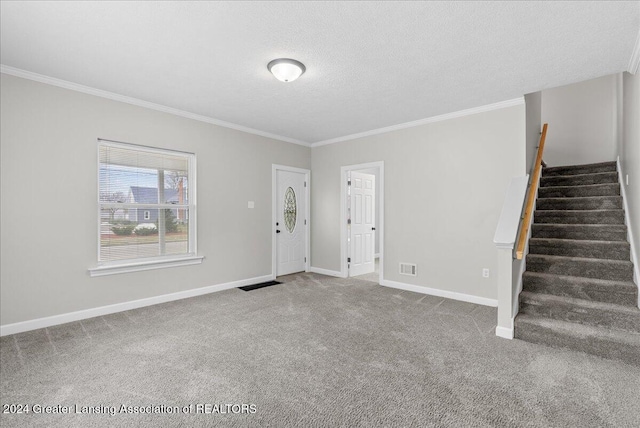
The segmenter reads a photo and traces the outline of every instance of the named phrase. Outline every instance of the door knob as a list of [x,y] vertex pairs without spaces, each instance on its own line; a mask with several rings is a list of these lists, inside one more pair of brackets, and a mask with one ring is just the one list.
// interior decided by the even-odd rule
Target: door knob
[[281,231],[280,230],[276,230],[276,233],[280,233]]
[[374,227],[373,227],[370,229],[374,231],[377,229]]

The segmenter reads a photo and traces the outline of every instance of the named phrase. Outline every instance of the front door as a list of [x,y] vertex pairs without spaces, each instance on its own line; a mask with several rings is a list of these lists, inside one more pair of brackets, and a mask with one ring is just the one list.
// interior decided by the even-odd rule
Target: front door
[[285,275],[297,272],[305,271],[306,231],[306,210],[305,174],[290,171],[276,170],[276,177],[277,194],[276,203],[276,251],[277,259],[276,264],[277,276]]
[[374,252],[375,244],[375,175],[351,171],[350,202],[350,276],[360,275],[374,272],[375,268]]

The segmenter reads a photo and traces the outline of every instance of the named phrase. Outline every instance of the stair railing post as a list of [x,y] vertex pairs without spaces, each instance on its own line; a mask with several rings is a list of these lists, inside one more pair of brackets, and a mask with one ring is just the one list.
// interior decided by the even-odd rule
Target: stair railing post
[[497,276],[498,298],[498,317],[496,331],[496,335],[505,338],[512,339],[514,332],[513,320],[515,312],[515,303],[516,292],[514,288],[516,283],[513,279],[513,252],[521,218],[522,211],[528,185],[529,175],[512,178],[506,194],[495,235],[494,242],[498,250],[498,258],[497,262],[498,270]]
[[514,292],[512,284],[513,280],[513,244],[502,247],[498,246],[498,272],[497,276],[498,288],[498,313],[496,331],[497,336],[513,340],[514,334],[513,308]]

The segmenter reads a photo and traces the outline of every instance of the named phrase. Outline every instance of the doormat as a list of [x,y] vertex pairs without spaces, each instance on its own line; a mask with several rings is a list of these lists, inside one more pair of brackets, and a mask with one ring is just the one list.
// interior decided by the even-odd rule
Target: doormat
[[282,283],[278,281],[267,281],[269,282],[265,282],[257,284],[240,287],[237,287],[240,289],[244,291],[250,291],[270,286],[280,284]]

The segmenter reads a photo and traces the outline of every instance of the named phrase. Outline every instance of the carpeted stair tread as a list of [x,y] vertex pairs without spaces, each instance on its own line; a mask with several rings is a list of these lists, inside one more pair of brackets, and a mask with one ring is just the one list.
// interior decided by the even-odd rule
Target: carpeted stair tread
[[528,271],[523,274],[523,290],[531,292],[578,298],[585,300],[589,300],[628,306],[637,307],[638,297],[638,287],[631,281],[617,281],[561,275]]
[[589,174],[566,175],[554,176],[542,176],[540,180],[540,184],[542,187],[555,186],[567,186],[590,185],[594,184],[617,183],[618,181],[618,177],[617,172],[605,172]]
[[532,226],[532,238],[550,238],[584,240],[626,241],[627,237],[627,230],[625,224],[556,224],[534,223]]
[[620,195],[620,187],[618,183],[609,183],[605,184],[582,185],[574,186],[561,186],[539,187],[538,194],[540,198],[567,197],[607,196],[616,196]]
[[583,324],[607,328],[612,328],[636,333],[640,333],[640,309],[627,306],[568,297],[537,293],[525,291],[520,294],[520,311],[523,313]]
[[538,198],[536,202],[536,210],[609,210],[622,209],[622,196],[590,196],[588,197],[570,197],[548,198]]
[[534,223],[540,223],[577,224],[624,224],[624,212],[621,208],[614,210],[536,210],[534,213]]
[[614,329],[608,329],[525,314],[518,314],[515,320],[515,327],[514,336],[520,339],[557,348],[564,348],[584,352],[606,358],[619,360],[633,365],[640,366],[640,334]]
[[588,164],[547,167],[543,168],[543,176],[558,176],[571,175],[606,172],[616,172],[616,161],[611,161],[609,162],[604,162]]
[[526,341],[591,353],[602,357],[618,359],[640,366],[640,310],[638,306],[638,288],[633,281],[633,264],[630,260],[630,249],[616,162],[604,162],[595,164],[565,166],[544,168],[538,192],[525,271],[522,278],[522,291],[519,296],[519,312],[515,320],[515,337]]
[[602,259],[613,260],[630,260],[630,246],[628,242],[624,241],[604,241],[563,239],[551,238],[531,238],[529,242],[529,248],[530,254],[540,254]]
[[592,278],[620,281],[629,281],[633,279],[633,265],[630,261],[614,260],[608,260],[592,258],[571,257],[552,255],[528,254],[526,260],[527,271]]

